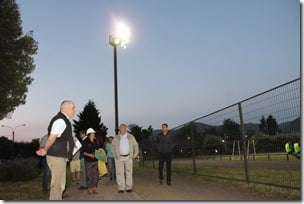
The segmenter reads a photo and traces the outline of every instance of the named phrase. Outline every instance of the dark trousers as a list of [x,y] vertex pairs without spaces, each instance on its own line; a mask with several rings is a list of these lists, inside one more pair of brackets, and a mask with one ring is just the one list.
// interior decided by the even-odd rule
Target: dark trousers
[[97,187],[98,185],[98,174],[99,176],[98,167],[97,161],[91,162],[85,161],[86,175],[88,189],[89,188]]
[[48,191],[49,189],[49,180],[50,172],[46,159],[46,157],[43,157],[41,163],[42,161],[43,173],[43,178],[42,185],[43,191]]
[[164,176],[163,177],[163,172],[164,162],[166,162],[167,176],[166,174],[167,178],[167,182],[171,182],[171,167],[172,159],[171,152],[163,153],[159,152],[159,179],[162,180],[163,180]]

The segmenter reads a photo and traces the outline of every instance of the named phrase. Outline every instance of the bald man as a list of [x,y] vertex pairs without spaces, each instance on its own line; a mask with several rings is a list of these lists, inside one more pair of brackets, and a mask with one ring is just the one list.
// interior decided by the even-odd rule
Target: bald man
[[37,151],[37,155],[42,156],[46,155],[47,163],[50,169],[51,173],[50,200],[62,200],[62,195],[65,188],[66,182],[66,164],[67,160],[72,158],[72,154],[74,146],[74,142],[72,134],[72,126],[70,121],[74,116],[76,112],[76,108],[74,102],[67,100],[62,102],[60,107],[60,111],[57,115],[53,117],[48,127],[48,138],[45,146]]
[[118,188],[118,193],[124,193],[126,189],[127,192],[132,192],[133,182],[132,174],[133,172],[133,160],[137,157],[138,153],[138,144],[134,136],[131,134],[127,132],[127,127],[125,124],[121,124],[119,128],[119,130],[120,134],[115,136],[112,143],[112,151],[115,161],[116,173],[116,177]]

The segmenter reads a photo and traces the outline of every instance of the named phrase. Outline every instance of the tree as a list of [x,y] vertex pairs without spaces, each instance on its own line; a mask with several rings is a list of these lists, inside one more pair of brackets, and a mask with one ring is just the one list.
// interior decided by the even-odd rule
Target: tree
[[82,111],[77,115],[79,119],[77,122],[77,120],[73,120],[74,122],[74,132],[78,137],[81,130],[87,130],[88,128],[92,128],[100,134],[104,136],[104,138],[107,134],[107,132],[108,128],[101,122],[101,118],[99,110],[97,109],[95,104],[93,101],[89,100],[87,104],[84,107],[83,111]]
[[254,136],[255,134],[255,130],[249,129],[245,132],[245,136],[246,134],[248,138],[250,138]]
[[206,128],[204,131],[204,136],[209,135],[219,136],[219,133],[216,127],[209,127],[211,128]]
[[149,139],[153,131],[153,129],[151,125],[149,125],[147,129],[142,129],[142,136],[143,140],[148,139]]
[[18,6],[15,0],[0,0],[0,96],[0,120],[6,117],[16,109],[20,105],[25,104],[28,90],[28,86],[32,83],[33,79],[30,75],[34,70],[35,66],[34,62],[33,55],[37,53],[38,46],[38,42],[34,40],[32,30],[24,35],[22,31],[21,19]]
[[224,147],[220,137],[213,135],[206,135],[203,142],[203,152],[209,155],[213,155],[217,153],[223,153],[224,151]]
[[230,119],[225,119],[223,122],[222,131],[224,135],[228,136],[227,140],[233,141],[234,140],[240,140],[241,138],[240,125],[234,121]]
[[151,125],[146,129],[145,129],[141,126],[138,125],[134,123],[135,124],[130,124],[128,127],[130,131],[128,132],[130,133],[134,136],[138,143],[139,142],[143,140],[148,139],[149,139],[150,136],[153,130],[152,126]]
[[259,128],[259,130],[265,134],[266,134],[267,128],[267,124],[265,119],[263,115],[260,121]]
[[267,131],[268,135],[276,135],[279,131],[280,133],[279,127],[278,129],[278,125],[275,118],[271,115],[269,115],[266,121],[267,125]]
[[271,115],[269,115],[265,121],[265,119],[263,115],[260,121],[259,127],[260,131],[264,133],[264,134],[271,135],[275,135],[279,132],[280,132],[278,125],[275,118]]

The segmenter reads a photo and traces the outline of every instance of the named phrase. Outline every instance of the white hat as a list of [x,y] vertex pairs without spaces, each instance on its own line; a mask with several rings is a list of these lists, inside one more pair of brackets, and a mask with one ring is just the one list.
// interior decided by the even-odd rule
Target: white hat
[[96,132],[93,128],[89,128],[88,130],[87,128],[86,135],[89,135],[91,133],[96,133]]

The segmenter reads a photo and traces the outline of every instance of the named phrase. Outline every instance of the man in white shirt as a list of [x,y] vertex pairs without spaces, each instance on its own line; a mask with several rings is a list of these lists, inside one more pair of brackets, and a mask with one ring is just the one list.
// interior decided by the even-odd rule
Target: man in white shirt
[[48,128],[48,138],[45,147],[41,148],[36,152],[38,156],[43,156],[47,155],[47,163],[50,169],[51,173],[50,199],[51,200],[62,200],[62,195],[65,188],[66,180],[66,163],[68,159],[71,160],[74,146],[74,142],[72,134],[72,126],[70,120],[75,115],[76,109],[74,102],[70,101],[63,101],[60,107],[60,111],[51,121]]
[[115,136],[112,143],[112,152],[115,159],[116,175],[119,193],[123,193],[126,189],[127,192],[132,192],[133,182],[132,173],[133,175],[133,160],[137,157],[138,153],[138,144],[135,138],[132,134],[127,133],[127,127],[125,124],[121,124],[119,128],[120,134]]

